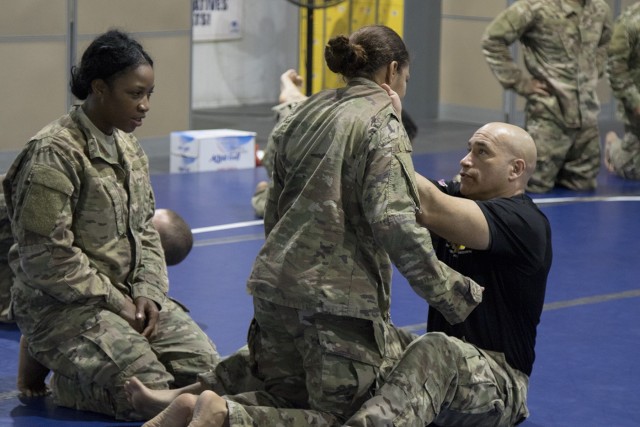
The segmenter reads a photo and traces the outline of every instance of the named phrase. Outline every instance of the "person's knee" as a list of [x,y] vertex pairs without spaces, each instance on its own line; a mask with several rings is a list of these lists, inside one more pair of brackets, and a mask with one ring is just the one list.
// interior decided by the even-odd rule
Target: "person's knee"
[[[194,409],[198,399],[198,396],[190,393],[185,393],[178,396],[174,401],[175,405],[189,411],[190,415]],[[209,393],[214,393],[209,391],[205,391],[202,393],[206,396]]]
[[451,347],[451,338],[445,334],[440,332],[429,332],[419,337],[413,342],[412,346],[415,347],[414,351],[418,351],[422,353],[431,354],[438,353],[442,351]]
[[460,346],[456,344],[456,339],[439,332],[430,332],[415,339],[406,349],[400,362],[396,367],[395,372],[397,375],[403,373],[409,375],[415,374],[418,379],[430,375],[434,370],[455,371],[458,361],[462,354]]

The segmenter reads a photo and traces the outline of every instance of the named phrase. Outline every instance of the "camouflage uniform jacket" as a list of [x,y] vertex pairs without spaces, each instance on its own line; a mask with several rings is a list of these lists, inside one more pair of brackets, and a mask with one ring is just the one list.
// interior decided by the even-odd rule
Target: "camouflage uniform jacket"
[[[577,4],[566,0],[519,0],[498,15],[486,29],[482,43],[483,52],[490,67],[503,88],[512,89],[527,98],[529,113],[552,119],[570,128],[579,128],[597,125],[599,102],[596,91],[597,81],[604,71],[606,59],[606,48],[611,36],[611,22],[609,6],[602,0],[586,0],[581,13],[576,11]],[[532,77],[546,83],[550,89],[551,97],[526,93],[528,79],[513,59],[508,47],[517,40],[522,44],[525,64]]]
[[265,214],[266,241],[256,259],[248,284],[249,292],[259,298],[289,307],[367,319],[389,319],[392,262],[407,279],[415,291],[452,322],[461,322],[482,299],[478,285],[438,261],[427,230],[416,225],[416,212],[420,207],[411,155],[411,144],[386,92],[369,79],[353,79],[345,88],[324,91],[303,102],[273,131],[274,153],[273,173]]
[[[10,268],[8,262],[8,252],[13,242],[11,231],[10,223],[3,194],[0,195],[0,322],[11,322],[10,307],[10,290],[13,280],[13,273]],[[3,174],[0,179],[5,179]],[[3,190],[0,187],[0,194]]]
[[73,107],[70,113],[45,127],[30,141],[11,166],[3,184],[15,242],[9,253],[9,261],[17,279],[15,285],[22,297],[12,303],[30,305],[33,320],[29,320],[26,333],[64,334],[64,325],[57,325],[54,333],[46,318],[70,306],[80,308],[89,319],[98,307],[118,313],[122,308],[126,298],[147,297],[161,305],[168,289],[168,279],[159,237],[151,222],[154,211],[154,198],[148,174],[148,160],[134,136],[115,129],[113,134],[120,162],[113,162],[102,152],[97,138],[81,120],[88,120],[78,107]]
[[611,87],[615,96],[620,101],[618,110],[627,125],[640,126],[638,122],[633,120],[634,110],[640,106],[640,3],[634,3],[621,14],[614,25],[613,34],[608,50],[609,59],[607,65],[607,70]]
[[[275,148],[273,138],[273,133],[269,135],[269,137],[264,152],[264,156],[262,160],[262,164],[265,168],[268,177],[271,177],[273,170],[273,160]],[[276,123],[279,124],[294,111],[301,101],[290,101],[288,102],[279,104],[271,109],[276,113]]]

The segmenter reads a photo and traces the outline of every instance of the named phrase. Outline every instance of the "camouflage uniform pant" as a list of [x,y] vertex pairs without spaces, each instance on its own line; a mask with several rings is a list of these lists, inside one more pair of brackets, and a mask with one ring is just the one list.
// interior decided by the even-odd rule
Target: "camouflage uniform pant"
[[527,191],[538,193],[543,193],[549,191],[557,184],[572,190],[581,191],[595,190],[596,186],[596,178],[599,172],[601,160],[599,130],[597,126],[574,129],[567,128],[549,119],[537,117],[527,117],[526,129],[534,139],[537,149],[537,159],[536,170],[528,182]]
[[[78,335],[63,342],[53,343],[33,337],[27,337],[33,357],[54,372],[51,382],[54,400],[57,405],[106,414],[122,420],[140,419],[128,402],[123,387],[126,380],[135,376],[151,389],[166,389],[195,383],[198,373],[213,369],[219,360],[216,348],[206,335],[180,306],[167,299],[160,314],[157,334],[149,341],[131,328],[125,320],[116,314],[104,310],[96,312],[91,321],[78,325]],[[73,311],[60,314],[68,322],[74,322]]]
[[423,427],[431,424],[443,427],[486,427],[512,426],[524,420],[528,415],[526,404],[528,377],[507,364],[502,354],[479,350],[474,346],[441,333],[427,333],[414,341],[406,350],[404,356],[385,383],[376,393],[345,425],[353,427],[365,426],[390,427]]
[[615,174],[627,179],[640,180],[640,128],[627,125],[625,128],[625,133],[622,139],[617,139],[609,146],[605,155],[608,156],[609,162],[613,167]]
[[255,370],[255,365],[249,351],[249,347],[245,345],[232,354],[222,359],[213,370],[198,374],[198,380],[204,388],[215,392],[219,395],[231,395],[248,392],[260,391],[264,390],[264,383],[256,377]]
[[377,322],[355,318],[308,312],[280,306],[254,298],[255,318],[249,337],[250,359],[257,377],[264,381],[264,390],[224,397],[228,400],[230,426],[272,426],[291,427],[340,425],[370,397],[379,383],[398,361],[404,349],[415,336],[402,331],[381,320]]

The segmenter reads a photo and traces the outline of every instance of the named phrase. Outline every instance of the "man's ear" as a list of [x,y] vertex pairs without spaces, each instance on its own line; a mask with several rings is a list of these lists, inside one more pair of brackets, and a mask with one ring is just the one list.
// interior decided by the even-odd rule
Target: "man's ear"
[[526,164],[524,160],[522,159],[514,159],[511,163],[510,167],[511,171],[510,175],[514,178],[518,178],[519,177],[523,174],[526,169]]

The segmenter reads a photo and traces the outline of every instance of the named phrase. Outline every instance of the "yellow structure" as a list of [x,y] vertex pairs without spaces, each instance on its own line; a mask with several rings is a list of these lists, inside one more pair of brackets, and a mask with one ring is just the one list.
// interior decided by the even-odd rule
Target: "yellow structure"
[[[334,6],[322,9],[313,9],[313,33],[311,83],[312,94],[323,89],[339,87],[343,84],[339,76],[330,71],[324,63],[324,46],[331,37],[341,34],[348,34],[365,25],[382,24],[394,29],[398,34],[403,35],[404,17],[404,0],[347,0]],[[306,68],[307,52],[307,8],[301,8],[300,15],[300,43],[299,70],[306,82],[309,78]]]

